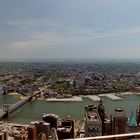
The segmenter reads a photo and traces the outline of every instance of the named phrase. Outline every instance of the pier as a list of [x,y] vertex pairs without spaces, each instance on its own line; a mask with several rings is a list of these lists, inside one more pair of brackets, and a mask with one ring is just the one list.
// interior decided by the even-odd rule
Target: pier
[[72,96],[74,97],[66,98],[51,98],[45,100],[48,102],[82,102],[82,98],[77,96]]
[[[123,92],[119,93],[121,96],[131,95],[135,94],[132,92]],[[137,93],[136,94],[137,96]]]
[[93,101],[100,101],[100,97],[95,95],[86,95],[88,96],[84,96],[86,97]]
[[98,95],[101,97],[105,97],[104,96],[112,100],[119,100],[123,99],[117,96],[113,94],[115,93],[110,93],[108,94],[102,94]]

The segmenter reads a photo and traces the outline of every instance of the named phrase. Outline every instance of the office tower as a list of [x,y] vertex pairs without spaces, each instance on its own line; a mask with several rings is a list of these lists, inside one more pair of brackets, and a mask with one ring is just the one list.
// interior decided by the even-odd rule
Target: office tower
[[103,99],[101,97],[101,99],[98,106],[98,112],[100,116],[102,123],[102,135],[104,135],[105,131],[105,109],[103,105]]
[[129,125],[128,129],[129,127],[129,132],[138,132],[140,130],[136,127],[138,126],[136,119],[136,117],[133,111],[131,111],[131,114],[128,120],[128,127]]
[[14,140],[30,140],[26,137],[21,135],[22,134],[16,134],[18,135],[14,135]]
[[58,127],[57,131],[58,139],[65,139],[74,138],[74,120],[73,120],[70,118],[66,118],[62,120],[61,125],[62,123],[61,127]]
[[133,127],[137,127],[137,123],[135,115],[133,111],[131,111],[131,114],[128,121],[128,126]]
[[111,130],[112,134],[122,134],[127,132],[127,125],[128,127],[127,123],[128,119],[123,110],[124,109],[119,108],[115,109],[115,110],[114,114],[112,114],[110,115],[111,125]]
[[58,124],[58,116],[54,114],[47,114],[43,116],[43,121],[47,122],[45,123],[50,123],[50,128],[54,128],[52,127],[57,128]]
[[136,112],[136,118],[138,126],[139,126],[140,122],[140,106],[138,106]]
[[5,130],[0,131],[4,134],[4,140],[8,140],[8,132]]
[[28,139],[31,140],[37,140],[37,131],[35,126],[34,125],[30,125],[27,129],[28,133]]
[[35,126],[37,131],[37,135],[40,135],[43,136],[40,134],[45,133],[47,138],[47,140],[50,135],[50,124],[42,121],[37,121],[35,122],[31,122],[31,124]]
[[100,117],[98,113],[97,107],[93,105],[88,105],[90,106],[86,106],[85,109],[85,137],[100,136],[102,135],[102,123]]
[[42,133],[42,135],[41,140],[47,140],[46,134],[44,133]]
[[112,131],[111,133],[111,121],[109,119],[105,119],[104,126],[105,124],[105,128],[104,135],[111,135]]
[[4,137],[4,133],[0,133],[0,140],[5,140]]

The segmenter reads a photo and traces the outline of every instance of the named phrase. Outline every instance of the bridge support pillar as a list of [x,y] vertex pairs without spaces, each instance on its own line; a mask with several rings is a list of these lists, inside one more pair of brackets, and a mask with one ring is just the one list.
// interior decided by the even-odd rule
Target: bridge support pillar
[[3,108],[3,112],[5,112],[4,116],[3,117],[3,118],[7,118],[9,115],[9,109],[10,105],[9,104],[5,104],[1,107]]

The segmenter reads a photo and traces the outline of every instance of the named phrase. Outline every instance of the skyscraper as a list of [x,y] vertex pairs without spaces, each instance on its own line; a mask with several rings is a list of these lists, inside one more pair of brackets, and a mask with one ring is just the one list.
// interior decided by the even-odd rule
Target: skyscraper
[[110,115],[111,124],[111,128],[112,134],[122,134],[127,132],[127,127],[128,129],[127,124],[128,119],[123,110],[124,109],[118,108],[116,108],[114,113]]
[[28,132],[28,139],[31,140],[37,140],[37,131],[35,126],[33,125],[31,125],[27,128]]
[[138,126],[139,126],[140,122],[140,106],[138,106],[136,112],[136,118]]
[[86,106],[85,109],[85,137],[100,136],[102,135],[102,123],[100,117],[98,113],[97,107],[93,105],[88,105],[90,106]]
[[102,135],[104,135],[105,131],[105,109],[103,105],[103,99],[101,97],[101,99],[98,106],[98,112],[100,116],[102,124]]

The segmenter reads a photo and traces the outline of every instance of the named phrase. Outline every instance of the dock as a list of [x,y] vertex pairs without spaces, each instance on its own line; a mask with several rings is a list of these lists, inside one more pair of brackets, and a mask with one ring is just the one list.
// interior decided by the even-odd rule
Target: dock
[[82,102],[83,101],[81,97],[75,96],[68,98],[49,98],[45,100],[48,102]]
[[132,95],[135,93],[131,92],[121,92],[120,94],[121,96]]
[[100,97],[95,95],[86,95],[88,96],[84,96],[86,97],[93,101],[100,101]]
[[139,96],[140,94],[140,93],[136,93],[134,94]]
[[121,100],[123,99],[117,96],[113,94],[115,93],[110,93],[108,94],[101,94],[98,96],[102,97],[106,97],[112,100]]

